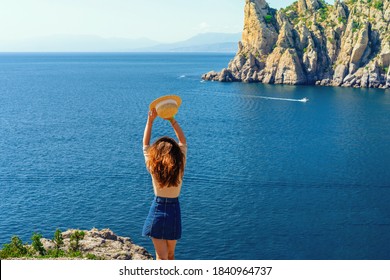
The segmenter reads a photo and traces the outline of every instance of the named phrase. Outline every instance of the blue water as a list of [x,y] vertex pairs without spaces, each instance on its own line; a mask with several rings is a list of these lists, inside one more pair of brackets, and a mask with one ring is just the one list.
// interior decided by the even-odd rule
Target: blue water
[[[33,231],[51,239],[56,228],[110,228],[117,234],[131,237],[133,241],[154,252],[151,241],[141,236],[141,229],[153,196],[150,179],[144,165],[141,143],[149,102],[162,95],[175,93],[182,97],[183,103],[177,116],[186,134],[189,146],[187,167],[181,197],[183,220],[183,238],[178,243],[176,255],[178,259],[390,259],[390,92],[385,90],[263,85],[253,84],[201,82],[200,75],[212,69],[219,70],[232,58],[232,54],[0,54],[0,245],[8,242],[13,234],[28,243]],[[174,135],[167,122],[157,119],[153,131],[153,139],[165,134]],[[309,103],[261,98],[262,97],[293,99],[309,98]]]

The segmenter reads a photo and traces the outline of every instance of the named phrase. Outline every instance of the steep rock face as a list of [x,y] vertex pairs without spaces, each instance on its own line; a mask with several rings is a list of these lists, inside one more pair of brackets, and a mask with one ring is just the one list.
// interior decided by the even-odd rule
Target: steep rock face
[[244,25],[244,29],[242,35],[242,45],[245,46],[246,50],[254,54],[258,52],[262,55],[268,55],[272,50],[272,48],[276,41],[278,34],[276,28],[271,24],[266,24],[266,16],[274,14],[274,11],[270,9],[268,5],[265,0],[255,0],[251,1],[247,0],[244,10],[245,18]]
[[322,4],[320,1],[316,0],[299,0],[298,3],[298,10],[299,14],[303,14],[308,12],[311,13],[313,12],[322,6]]
[[247,82],[257,82],[281,84],[312,84],[338,86],[389,88],[390,40],[389,20],[390,16],[390,0],[349,0],[343,2],[336,0],[333,6],[321,0],[299,0],[288,7],[278,11],[269,7],[265,0],[246,0],[244,11],[245,15],[242,38],[236,55],[226,68],[219,72],[212,71],[201,77],[206,80],[214,80],[224,82],[240,81]]

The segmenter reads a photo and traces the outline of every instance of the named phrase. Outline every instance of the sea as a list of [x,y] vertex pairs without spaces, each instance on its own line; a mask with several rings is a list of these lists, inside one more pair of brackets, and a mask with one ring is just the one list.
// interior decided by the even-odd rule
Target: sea
[[[142,150],[142,139],[150,102],[163,95],[176,94],[182,98],[182,104],[176,117],[187,137],[188,155],[181,197],[183,235],[176,248],[176,259],[193,260],[366,260],[390,259],[390,90],[208,82],[201,81],[201,75],[211,70],[222,70],[235,54],[201,53],[1,53],[0,58],[0,246],[9,242],[14,234],[30,244],[33,232],[51,239],[55,230],[109,228],[118,235],[130,237],[133,242],[144,247],[154,255],[152,242],[140,234],[154,195],[150,176],[146,170]],[[175,136],[167,121],[157,118],[153,128],[152,141],[163,135]]]

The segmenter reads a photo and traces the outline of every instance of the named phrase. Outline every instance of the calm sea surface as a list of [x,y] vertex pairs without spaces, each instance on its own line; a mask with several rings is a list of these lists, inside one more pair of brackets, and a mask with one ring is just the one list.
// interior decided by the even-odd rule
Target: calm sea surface
[[[231,83],[201,82],[200,75],[212,69],[221,70],[234,55],[230,54],[0,54],[0,245],[9,242],[12,235],[17,235],[30,244],[33,231],[51,239],[55,229],[81,228],[111,228],[116,234],[126,236],[154,253],[151,241],[140,235],[153,195],[150,178],[145,168],[141,144],[149,103],[160,95],[177,94],[184,100],[177,117],[185,132],[189,146],[187,166],[181,197],[183,220],[183,238],[178,242],[177,259],[390,259],[390,91],[386,90],[288,86]],[[165,120],[157,119],[153,131],[153,139],[163,135],[175,135]],[[310,101],[305,103],[296,101],[305,97]]]

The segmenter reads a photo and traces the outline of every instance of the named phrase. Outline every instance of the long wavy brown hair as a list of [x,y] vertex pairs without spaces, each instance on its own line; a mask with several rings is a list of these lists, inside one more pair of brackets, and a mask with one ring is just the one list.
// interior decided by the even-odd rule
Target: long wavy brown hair
[[160,138],[149,148],[148,153],[148,159],[146,163],[147,168],[157,182],[161,188],[168,187],[177,187],[180,183],[182,179],[184,171],[184,155],[181,150],[179,146],[175,140],[169,137],[164,136]]

